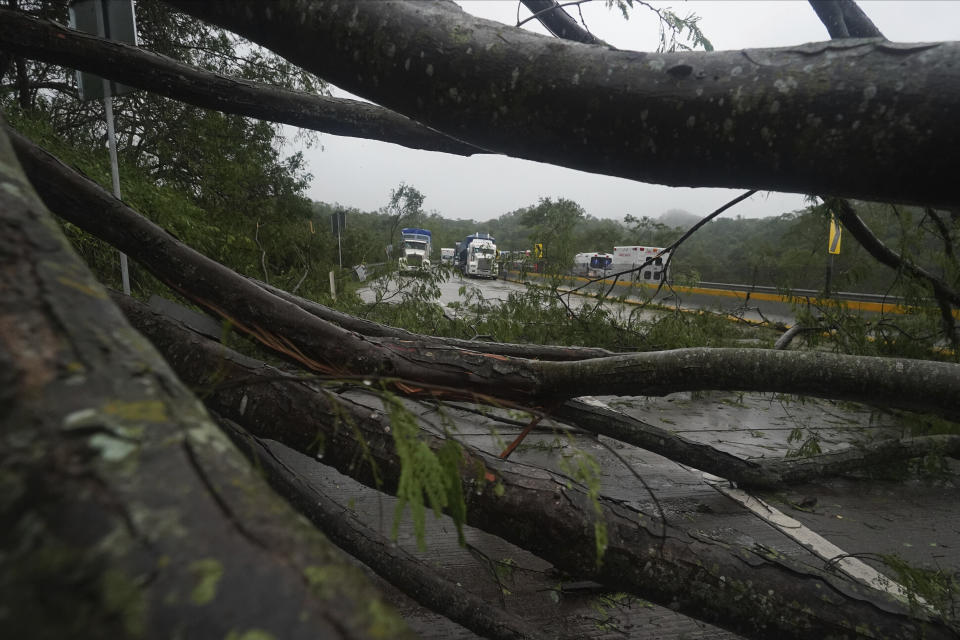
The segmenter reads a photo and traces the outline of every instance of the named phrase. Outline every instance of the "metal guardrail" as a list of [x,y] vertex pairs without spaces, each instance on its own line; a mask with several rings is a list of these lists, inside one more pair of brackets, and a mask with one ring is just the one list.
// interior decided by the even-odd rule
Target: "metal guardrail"
[[[788,302],[792,299],[824,300],[822,291],[810,289],[795,289],[789,290],[771,286],[708,282],[686,283],[681,284],[675,281],[664,281],[662,292],[669,294],[670,289],[689,294],[710,296],[713,290],[717,295],[726,296],[740,294],[747,294],[766,300]],[[907,308],[902,297],[883,294],[852,292],[835,292],[830,297],[839,301],[846,306],[858,307],[861,311],[903,313]],[[626,287],[640,286],[646,289],[656,288],[660,283],[625,280],[616,284]],[[569,276],[578,280],[588,280],[583,276]],[[527,272],[526,276],[539,276],[540,274]],[[600,281],[610,283],[609,279]]]
[[[756,285],[749,285],[725,283],[700,282],[694,286],[700,288],[744,292],[753,292],[802,298],[818,298],[823,292],[811,289],[794,289],[786,290],[775,287]],[[883,294],[877,294],[854,292],[836,292],[831,295],[841,300],[850,300],[866,302],[883,303],[894,305],[901,305],[905,301],[902,297]]]

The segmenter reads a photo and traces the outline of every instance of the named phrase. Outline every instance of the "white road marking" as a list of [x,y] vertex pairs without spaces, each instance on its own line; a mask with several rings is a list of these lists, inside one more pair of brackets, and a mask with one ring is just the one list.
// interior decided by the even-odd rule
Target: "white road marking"
[[[873,588],[884,591],[904,601],[908,601],[908,592],[903,586],[862,561],[849,554],[800,522],[788,516],[774,507],[740,489],[733,487],[729,480],[701,471],[704,481],[720,493],[737,502],[784,534],[851,578]],[[583,396],[577,399],[586,404],[613,411],[617,411],[602,401],[592,396]],[[914,593],[913,601],[929,608],[928,604]]]
[[[901,585],[862,561],[849,554],[814,531],[760,499],[730,485],[729,481],[703,472],[704,481],[718,491],[739,503],[756,515],[827,562],[831,566],[838,568],[851,578],[876,589],[884,591],[906,601],[908,597],[908,591]],[[924,606],[928,604],[914,593],[913,599]]]

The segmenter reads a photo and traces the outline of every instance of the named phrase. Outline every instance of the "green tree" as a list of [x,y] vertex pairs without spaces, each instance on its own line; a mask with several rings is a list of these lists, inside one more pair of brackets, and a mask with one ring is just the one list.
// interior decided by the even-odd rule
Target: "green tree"
[[665,224],[647,216],[636,217],[628,213],[623,220],[628,227],[626,237],[626,244],[644,244],[654,246],[666,246],[680,236],[681,232],[675,230]]
[[398,240],[399,229],[408,224],[418,226],[423,223],[423,203],[426,197],[414,187],[402,183],[391,191],[390,201],[381,211],[387,216],[386,241],[388,246],[393,246]]
[[621,243],[624,232],[624,226],[617,221],[609,219],[598,219],[588,214],[576,228],[576,244],[580,252],[592,251],[612,253],[613,247]]
[[[313,291],[310,274],[317,276],[324,272],[323,260],[307,239],[310,208],[303,192],[310,180],[301,153],[287,154],[278,124],[203,109],[142,91],[135,91],[113,99],[123,195],[126,200],[148,193],[139,187],[144,179],[187,195],[193,206],[188,212],[180,203],[177,210],[160,211],[173,203],[154,200],[144,211],[179,221],[173,225],[182,238],[239,271],[294,288],[306,272],[301,292]],[[196,67],[223,74],[304,91],[325,92],[325,83],[275,54],[225,30],[188,17],[157,0],[140,0],[136,5],[139,42],[143,47]],[[13,73],[24,90],[0,94],[0,107],[17,126],[49,141],[56,135],[58,148],[69,146],[86,159],[83,163],[107,186],[110,176],[91,166],[106,163],[103,104],[100,100],[79,101],[73,72],[54,65],[26,62],[0,68]],[[9,4],[25,13],[67,23],[66,2],[50,0],[21,0]],[[98,248],[98,273],[108,282],[113,279],[111,253]],[[89,248],[97,244],[91,239],[82,240]]]
[[522,214],[522,223],[530,229],[529,236],[531,244],[542,244],[548,273],[560,274],[568,270],[572,264],[574,256],[577,252],[574,235],[577,225],[586,215],[584,209],[574,201],[559,197],[555,202],[551,197],[540,198],[540,202]]

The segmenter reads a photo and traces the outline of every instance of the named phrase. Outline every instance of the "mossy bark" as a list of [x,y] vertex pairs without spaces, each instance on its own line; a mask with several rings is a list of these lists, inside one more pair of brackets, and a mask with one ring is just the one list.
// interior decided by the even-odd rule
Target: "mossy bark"
[[258,638],[343,638],[410,637],[404,626],[362,574],[336,548],[275,495],[212,422],[197,399],[185,389],[151,345],[130,326],[73,251],[21,171],[4,132],[0,131],[0,470],[0,627],[11,638],[222,638],[259,632]]
[[362,521],[355,513],[315,484],[310,482],[278,458],[267,442],[254,436],[232,421],[219,417],[218,422],[224,430],[264,474],[274,488],[339,546],[420,604],[490,640],[546,640],[546,636],[528,622],[474,595],[456,583],[440,576],[436,568],[410,554],[392,540]]

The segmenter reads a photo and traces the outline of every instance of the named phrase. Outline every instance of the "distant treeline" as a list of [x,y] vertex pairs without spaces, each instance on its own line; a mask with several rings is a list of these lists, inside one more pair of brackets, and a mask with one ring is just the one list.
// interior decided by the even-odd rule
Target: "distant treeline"
[[[687,240],[673,257],[672,272],[674,280],[684,282],[704,281],[822,290],[830,257],[827,252],[829,213],[818,205],[806,209],[758,219],[717,218]],[[614,245],[637,245],[666,246],[678,239],[697,217],[672,210],[657,219],[628,217],[624,222],[585,215],[576,222],[571,243],[576,252],[612,252]],[[943,246],[921,245],[919,229],[932,224],[922,209],[858,203],[858,212],[879,237],[893,249],[938,272]],[[526,250],[540,240],[535,229],[523,223],[526,207],[485,222],[448,219],[436,213],[422,213],[416,223],[433,231],[435,253],[442,247],[450,247],[470,233],[481,231],[494,235],[500,250]],[[897,293],[898,274],[874,261],[848,233],[842,239],[841,253],[833,258],[832,290],[882,293]],[[364,212],[350,208],[343,242],[345,263],[384,261],[386,245],[396,241],[389,236],[395,217],[383,212]],[[317,224],[330,228],[329,217],[338,207],[326,203],[314,202]],[[661,220],[688,221],[680,226],[665,225]]]

